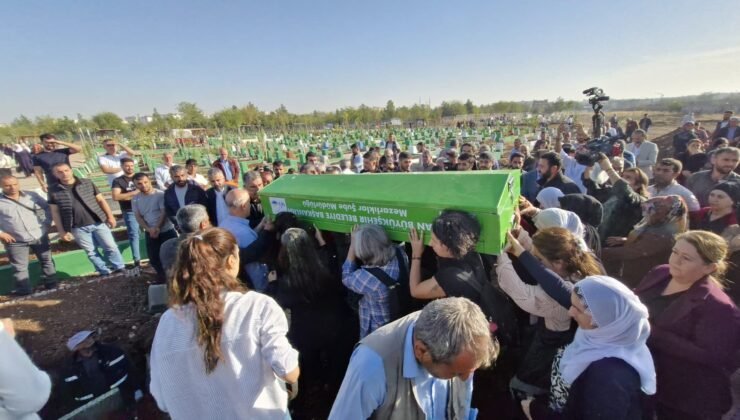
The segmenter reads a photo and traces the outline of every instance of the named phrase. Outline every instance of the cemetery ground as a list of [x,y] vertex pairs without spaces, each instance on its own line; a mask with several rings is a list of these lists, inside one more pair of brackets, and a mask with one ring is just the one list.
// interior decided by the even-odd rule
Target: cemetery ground
[[[40,414],[45,418],[58,418],[74,408],[64,403],[59,387],[59,372],[71,356],[65,345],[67,339],[76,332],[82,330],[95,330],[100,341],[115,343],[123,349],[131,359],[137,379],[142,384],[147,382],[147,357],[160,315],[148,312],[147,299],[147,290],[153,271],[147,267],[140,277],[130,278],[123,276],[103,278],[94,276],[79,277],[65,280],[59,289],[18,299],[0,296],[0,318],[10,317],[15,321],[18,341],[37,365],[51,375],[54,385],[51,398]],[[673,134],[683,115],[673,114],[651,115],[655,124],[650,131],[650,140],[658,143],[662,157],[671,144]],[[323,418],[335,396],[318,389],[301,388],[300,392],[310,395],[315,404],[305,413],[293,413],[293,419]],[[157,410],[156,405],[150,397],[145,397],[138,406],[139,418],[150,419],[167,418]],[[733,387],[735,402],[732,413],[739,417],[738,404],[740,397],[740,375],[737,371],[733,378]],[[21,188],[33,190],[38,187],[35,178],[20,178]],[[713,115],[698,118],[708,129],[712,129],[718,116]],[[73,244],[59,244],[54,246],[54,252],[61,252],[77,248]],[[628,113],[617,113],[623,122],[626,115],[637,117],[643,113],[632,112]],[[0,266],[7,264],[7,258],[0,254]],[[120,413],[112,413],[109,418],[122,418]],[[124,232],[118,234],[117,240],[125,240]],[[83,159],[73,159],[73,166]],[[729,413],[727,419],[738,418]]]

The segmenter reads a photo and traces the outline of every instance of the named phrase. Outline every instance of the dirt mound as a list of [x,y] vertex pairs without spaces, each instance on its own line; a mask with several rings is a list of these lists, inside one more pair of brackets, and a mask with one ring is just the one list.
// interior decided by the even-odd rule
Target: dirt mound
[[79,330],[92,330],[97,332],[99,341],[115,344],[123,349],[129,356],[140,378],[145,378],[146,356],[149,352],[159,317],[147,312],[147,280],[153,279],[153,270],[137,278],[127,278],[123,276],[106,278],[96,277],[81,278],[76,281],[63,283],[62,288],[21,299],[0,302],[0,318],[10,317],[14,320],[18,341],[38,366],[50,374],[55,385],[48,403],[42,412],[44,418],[57,418],[73,408],[64,402],[59,394],[59,371],[71,355],[66,347],[66,340]]
[[659,154],[658,159],[672,157],[672,145],[674,135],[678,133],[682,128],[677,128],[672,131],[650,140],[658,145],[659,150]]

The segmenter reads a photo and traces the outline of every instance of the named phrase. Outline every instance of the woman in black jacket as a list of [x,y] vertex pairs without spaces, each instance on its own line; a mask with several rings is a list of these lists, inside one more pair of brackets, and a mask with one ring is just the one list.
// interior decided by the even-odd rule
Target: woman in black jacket
[[656,391],[656,375],[652,357],[646,344],[650,331],[648,311],[635,294],[619,281],[606,276],[590,276],[576,284],[571,295],[569,313],[579,326],[574,339],[553,363],[553,373],[551,394],[548,402],[543,399],[522,401],[523,409],[530,419],[609,419],[618,420],[641,419],[643,394],[653,395]]
[[[316,384],[320,387],[328,385],[328,392],[337,392],[350,358],[353,345],[357,338],[357,323],[344,299],[344,290],[338,278],[327,268],[330,255],[325,249],[325,244],[321,232],[317,230],[316,239],[320,245],[317,250],[314,240],[301,228],[288,228],[280,238],[281,246],[277,259],[276,271],[270,273],[269,279],[276,284],[274,295],[278,303],[285,309],[290,311],[288,338],[291,343],[299,352],[299,364],[301,368],[301,378],[305,388],[309,389]],[[293,403],[294,410],[306,403],[304,394],[299,393],[298,397]]]

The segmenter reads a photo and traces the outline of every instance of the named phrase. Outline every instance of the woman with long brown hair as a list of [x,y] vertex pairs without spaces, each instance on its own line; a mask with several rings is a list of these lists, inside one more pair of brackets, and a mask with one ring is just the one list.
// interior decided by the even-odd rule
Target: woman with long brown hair
[[521,242],[509,233],[506,251],[499,256],[496,271],[500,288],[510,296],[517,305],[525,311],[544,320],[537,326],[532,342],[516,375],[511,382],[511,387],[520,397],[546,394],[550,388],[550,375],[552,362],[557,350],[571,342],[574,331],[571,327],[571,319],[567,308],[563,307],[539,286],[525,283],[517,273],[507,252],[518,258],[525,273],[535,278],[546,276],[555,276],[564,281],[568,293],[578,281],[588,276],[603,274],[601,267],[593,254],[583,247],[582,240],[565,228],[559,227],[549,227],[538,231],[533,237],[530,244],[526,234],[520,235]]
[[212,228],[195,235],[191,235],[180,244],[177,258],[169,283],[170,308],[162,315],[155,335],[151,353],[151,380],[150,389],[159,407],[174,419],[195,418],[266,419],[285,418],[288,414],[287,408],[288,394],[282,381],[295,384],[299,375],[298,354],[290,345],[286,337],[288,326],[284,313],[274,300],[265,295],[243,289],[236,277],[239,271],[239,251],[236,239],[227,230]]

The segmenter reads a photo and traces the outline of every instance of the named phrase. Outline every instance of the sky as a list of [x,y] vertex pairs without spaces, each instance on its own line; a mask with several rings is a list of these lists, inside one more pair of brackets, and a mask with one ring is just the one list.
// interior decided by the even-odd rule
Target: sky
[[0,1],[0,122],[9,122],[18,115],[89,116],[106,110],[124,116],[173,112],[180,101],[194,102],[208,114],[233,105],[241,106],[250,102],[267,111],[284,104],[290,112],[332,111],[344,106],[383,106],[390,98],[397,106],[470,99],[477,104],[502,100],[579,99],[584,88],[600,86],[613,98],[638,98],[740,91],[740,26],[734,23],[740,7],[736,0],[688,1],[681,0],[621,1],[617,2],[564,0],[398,1],[332,1],[142,0],[102,1],[90,0]]

